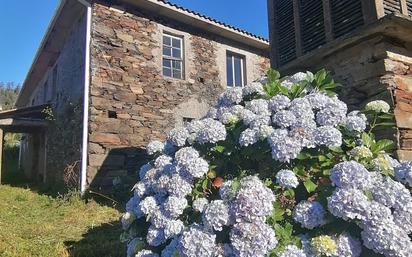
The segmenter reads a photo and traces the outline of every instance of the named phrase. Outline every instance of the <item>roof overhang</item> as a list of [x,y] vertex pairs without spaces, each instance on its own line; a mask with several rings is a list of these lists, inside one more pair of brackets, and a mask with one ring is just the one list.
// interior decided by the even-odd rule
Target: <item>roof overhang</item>
[[62,48],[63,48],[67,38],[70,34],[75,18],[81,16],[83,6],[76,0],[61,0],[50,23],[38,49],[31,66],[27,74],[21,90],[15,105],[17,108],[26,106],[33,91],[41,81],[46,73],[50,66],[53,66],[57,59]]
[[249,46],[269,52],[269,41],[259,36],[257,36],[244,30],[234,27],[209,17],[165,1],[161,0],[118,0],[118,2],[139,8],[171,19],[191,26],[207,32],[212,33]]
[[0,112],[0,129],[1,129],[7,132],[23,132],[27,133],[45,129],[49,123],[46,118],[46,114],[42,111],[50,105],[40,105],[26,108],[14,109]]
[[398,39],[398,40],[406,42],[412,42],[412,17],[395,13],[394,14],[388,15],[370,24],[361,27],[353,32],[332,41],[323,46],[288,63],[280,67],[279,70],[283,73],[287,74],[295,72],[299,70],[306,70],[316,64],[321,62],[326,58],[333,55],[341,49],[350,47],[366,39],[375,37],[380,35]]

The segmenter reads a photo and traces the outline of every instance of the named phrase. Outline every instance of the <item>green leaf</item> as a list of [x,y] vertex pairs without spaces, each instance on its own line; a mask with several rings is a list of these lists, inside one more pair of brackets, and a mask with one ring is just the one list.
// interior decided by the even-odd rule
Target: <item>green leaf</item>
[[372,138],[366,133],[362,133],[362,135],[361,136],[363,145],[367,147],[371,147],[371,146],[373,142]]
[[202,188],[203,190],[208,188],[208,179],[204,179],[202,182]]
[[298,160],[306,160],[311,158],[311,155],[309,153],[305,152],[300,152],[297,157]]
[[305,181],[304,184],[305,187],[308,193],[311,193],[315,191],[317,187],[317,186],[313,181],[309,179],[310,180]]
[[396,122],[379,122],[381,123],[377,123],[376,126],[381,126],[392,127],[396,126]]
[[267,73],[267,75],[269,82],[272,82],[278,80],[280,77],[280,73],[277,71],[273,69],[269,69]]
[[395,148],[395,144],[392,140],[386,139],[381,139],[375,144],[375,148],[373,152],[388,151],[390,151],[394,149]]
[[223,153],[225,150],[225,146],[219,145],[218,145],[214,147],[214,149],[216,152]]
[[237,191],[237,190],[240,186],[240,182],[237,180],[233,180],[231,184],[232,191]]

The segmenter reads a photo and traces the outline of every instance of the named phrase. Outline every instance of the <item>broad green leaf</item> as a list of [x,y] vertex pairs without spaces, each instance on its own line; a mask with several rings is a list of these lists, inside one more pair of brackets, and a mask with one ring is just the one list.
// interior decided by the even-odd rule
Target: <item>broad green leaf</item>
[[366,133],[362,133],[362,135],[361,136],[363,145],[367,147],[371,147],[371,146],[373,142],[371,137]]
[[394,149],[395,145],[395,144],[392,140],[386,139],[381,139],[383,140],[379,140],[375,145],[375,149],[373,149],[377,152],[382,151],[390,151]]
[[277,71],[273,69],[269,69],[267,73],[267,75],[269,82],[272,82],[278,80],[280,77],[280,73]]
[[225,146],[219,145],[218,145],[214,147],[214,149],[216,152],[223,153],[225,149]]
[[313,181],[309,179],[310,180],[305,181],[304,184],[305,187],[308,193],[311,193],[315,191],[317,187],[317,186]]

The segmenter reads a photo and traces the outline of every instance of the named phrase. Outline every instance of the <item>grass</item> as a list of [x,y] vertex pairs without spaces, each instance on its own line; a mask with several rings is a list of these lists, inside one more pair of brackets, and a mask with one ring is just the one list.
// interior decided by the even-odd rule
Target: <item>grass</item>
[[59,256],[111,257],[124,256],[124,246],[118,241],[121,230],[118,220],[120,213],[112,207],[100,205],[93,201],[85,202],[75,193],[70,193],[62,197],[53,197],[27,189],[5,185],[0,185],[0,257],[30,257],[34,256],[49,257]]

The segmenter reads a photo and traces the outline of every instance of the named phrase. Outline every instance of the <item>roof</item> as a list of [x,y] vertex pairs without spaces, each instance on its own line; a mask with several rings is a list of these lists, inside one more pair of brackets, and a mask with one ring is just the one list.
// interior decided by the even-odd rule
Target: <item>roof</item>
[[60,0],[60,3],[55,12],[54,15],[49,24],[46,32],[43,38],[24,81],[15,105],[17,107],[24,107],[27,103],[32,92],[43,78],[49,67],[53,65],[59,56],[60,51],[63,47],[66,39],[69,35],[72,25],[76,21],[74,17],[80,16],[82,12],[82,5],[76,0]]
[[266,42],[269,43],[269,40],[261,36],[257,35],[245,30],[231,25],[208,16],[202,14],[198,12],[188,9],[176,4],[174,4],[168,1],[162,0],[157,0],[157,1],[178,9],[183,11],[197,16],[204,19],[209,20],[209,21],[220,25],[239,32],[240,33],[247,35]]
[[46,116],[43,112],[44,109],[50,106],[51,105],[45,104],[41,105],[33,106],[23,108],[19,108],[1,111],[0,112],[0,119],[13,118],[33,118],[42,119]]
[[34,132],[39,129],[43,129],[48,126],[48,122],[46,119],[46,114],[42,111],[50,105],[41,105],[24,108],[17,109],[13,109],[0,112],[0,128],[8,132],[22,133],[29,132]]
[[[83,5],[79,3],[79,0],[60,0],[60,5],[58,6],[45,34],[27,75],[24,82],[18,98],[16,102],[16,107],[23,107],[28,103],[30,95],[40,82],[50,66],[52,66],[57,59],[60,51],[62,49],[72,27],[71,26],[82,13]],[[268,40],[242,29],[238,28],[188,9],[164,0],[117,0],[116,3],[122,3],[148,11],[194,27],[204,31],[218,35],[229,39],[235,42],[269,53],[269,44]]]
[[200,13],[183,7],[165,0],[117,0],[117,3],[124,3],[151,12],[194,27],[207,32],[219,35],[240,43],[266,51],[269,51],[269,40],[242,29],[233,26]]

